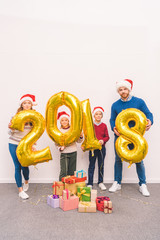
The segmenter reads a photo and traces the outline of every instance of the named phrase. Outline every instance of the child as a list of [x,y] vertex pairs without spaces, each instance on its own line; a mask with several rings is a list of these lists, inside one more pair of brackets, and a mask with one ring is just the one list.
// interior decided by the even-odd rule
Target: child
[[[76,171],[77,150],[77,147],[76,142],[73,142],[73,143],[67,146],[59,146],[58,148],[61,153],[60,158],[60,171],[59,180],[61,181],[62,178],[68,175],[74,175],[74,171]],[[58,117],[57,117],[60,122],[61,126],[60,131],[63,133],[67,132],[69,130],[70,126],[70,116],[64,111],[58,113]],[[82,142],[83,138],[83,136],[81,133],[80,137],[77,142],[79,143]]]
[[[9,141],[9,150],[13,160],[15,167],[15,178],[16,182],[19,192],[19,197],[23,199],[26,199],[30,197],[25,193],[28,190],[29,186],[28,179],[29,181],[29,168],[27,167],[22,167],[17,157],[16,152],[17,147],[22,138],[29,133],[32,127],[32,123],[29,123],[29,122],[25,124],[24,131],[22,132],[11,128],[11,121],[8,126],[10,130],[9,133],[10,134]],[[35,98],[35,96],[34,95],[26,94],[21,97],[19,102],[20,106],[17,111],[17,113],[24,110],[31,110],[33,105],[36,105]],[[22,189],[22,180],[21,169],[25,180],[25,181]],[[35,150],[34,146],[33,149],[34,150]]]
[[93,178],[95,166],[96,158],[98,158],[98,183],[101,190],[106,190],[106,188],[104,184],[103,183],[104,164],[104,161],[106,153],[105,143],[109,140],[108,130],[106,124],[104,124],[101,120],[103,117],[104,110],[103,108],[98,106],[93,109],[93,113],[92,111],[95,120],[94,123],[95,133],[97,138],[102,146],[102,149],[100,150],[98,149],[94,150],[94,156],[92,156],[91,150],[89,153],[89,161],[88,176],[89,180],[88,182],[88,186],[91,187],[93,186]]

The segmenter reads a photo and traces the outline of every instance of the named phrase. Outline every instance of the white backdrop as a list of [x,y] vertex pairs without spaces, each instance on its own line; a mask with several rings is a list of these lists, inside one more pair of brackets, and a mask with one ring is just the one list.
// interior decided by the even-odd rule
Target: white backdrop
[[[160,129],[159,90],[160,84],[159,80],[160,74],[159,70],[160,56],[160,37],[159,26],[160,18],[159,13],[160,5],[158,0],[136,0],[132,1],[124,0],[119,1],[101,0],[97,1],[93,0],[65,0],[61,1],[49,0],[30,0],[25,1],[0,0],[0,70],[1,92],[0,96],[1,112],[1,124],[0,141],[1,153],[0,182],[14,182],[14,166],[8,150],[8,139],[7,128],[11,115],[15,114],[18,107],[19,98],[26,93],[35,94],[38,102],[36,109],[45,117],[45,109],[48,99],[53,95],[61,91],[68,91],[81,100],[89,98],[92,108],[97,105],[104,107],[105,112],[103,121],[108,125],[110,140],[106,145],[107,151],[105,162],[104,182],[113,182],[114,155],[113,142],[113,135],[109,123],[111,104],[119,98],[115,88],[115,82],[128,77],[134,81],[133,95],[144,99],[154,116],[154,125],[145,135],[149,145],[149,151],[145,159],[146,173],[148,182],[160,182],[159,140]],[[39,150],[49,145],[54,159],[50,162],[37,165],[37,169],[32,166],[30,168],[30,182],[51,182],[59,177],[59,154],[53,143],[45,132],[38,142]],[[134,164],[129,170],[128,164],[124,162],[123,182],[138,182]],[[88,171],[88,152],[83,153],[78,145],[77,169]],[[97,166],[94,177],[97,182]]]

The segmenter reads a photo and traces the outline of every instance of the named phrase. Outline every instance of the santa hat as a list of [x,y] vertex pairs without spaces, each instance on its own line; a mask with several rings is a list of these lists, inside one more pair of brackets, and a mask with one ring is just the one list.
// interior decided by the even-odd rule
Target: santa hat
[[118,91],[120,87],[126,87],[130,92],[132,89],[133,85],[133,81],[129,79],[125,79],[116,83],[116,87],[117,91]]
[[70,117],[69,114],[68,114],[64,111],[60,112],[59,111],[57,118],[60,122],[62,118],[65,117],[70,121]]
[[104,113],[104,109],[102,107],[98,106],[94,108],[92,112],[92,113],[94,116],[97,111],[103,112],[101,113],[103,114]]
[[27,100],[31,101],[32,105],[35,105],[33,106],[37,105],[37,104],[35,100],[35,95],[27,94],[23,95],[20,99],[20,103],[19,101],[20,107],[22,103]]

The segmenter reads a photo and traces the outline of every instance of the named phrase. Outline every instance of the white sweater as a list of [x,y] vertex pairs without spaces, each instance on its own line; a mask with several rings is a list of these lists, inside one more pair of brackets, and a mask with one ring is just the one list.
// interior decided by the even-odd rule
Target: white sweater
[[22,138],[25,136],[31,131],[32,127],[33,126],[31,126],[27,124],[27,125],[24,126],[24,131],[15,130],[9,129],[9,135],[10,135],[9,139],[9,143],[13,144],[18,145]]

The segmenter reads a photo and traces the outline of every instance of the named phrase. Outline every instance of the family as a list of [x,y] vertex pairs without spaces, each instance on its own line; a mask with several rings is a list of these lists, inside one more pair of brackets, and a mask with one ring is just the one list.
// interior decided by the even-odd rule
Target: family
[[[115,126],[115,121],[118,114],[123,110],[130,108],[134,108],[138,109],[143,112],[146,116],[147,120],[146,131],[148,131],[153,123],[153,115],[149,110],[145,102],[140,98],[134,97],[131,93],[133,86],[133,81],[129,79],[125,79],[116,83],[116,89],[120,97],[117,101],[112,104],[110,122],[111,128],[114,133],[115,141],[120,135]],[[96,137],[103,148],[100,150],[98,149],[94,150],[94,155],[90,150],[89,153],[88,182],[88,186],[93,187],[94,172],[95,168],[96,159],[98,159],[98,185],[101,190],[106,190],[106,187],[103,182],[104,170],[104,161],[106,153],[106,149],[105,145],[109,138],[108,130],[106,124],[102,122],[104,110],[101,106],[96,106],[93,110],[94,125]],[[11,128],[11,121],[8,126],[10,135],[9,140],[9,150],[14,163],[15,169],[15,178],[16,182],[19,192],[19,197],[23,199],[29,198],[28,194],[26,193],[29,187],[29,168],[21,166],[16,155],[16,151],[18,144],[23,137],[28,134],[32,127],[32,123],[29,122],[25,124],[24,131],[22,132]],[[60,153],[60,168],[59,181],[63,177],[70,175],[74,175],[74,171],[76,170],[77,154],[77,147],[76,142],[74,142],[68,146],[57,146]],[[112,185],[109,189],[109,192],[115,192],[121,189],[122,173],[122,162],[120,158],[117,154],[115,148],[114,181]],[[139,180],[139,190],[143,196],[150,196],[146,183],[145,167],[143,161],[136,163],[136,169]],[[35,96],[33,95],[27,94],[22,96],[19,103],[20,107],[18,108],[17,113],[24,110],[29,110],[36,105]],[[60,131],[64,133],[70,128],[70,116],[64,110],[63,112],[59,112],[57,118],[61,126]],[[77,142],[80,143],[83,141],[83,134],[81,133],[80,137]],[[128,127],[133,127],[135,122],[130,122]],[[22,187],[22,173],[25,180]],[[33,144],[33,150],[36,150],[36,146]]]

